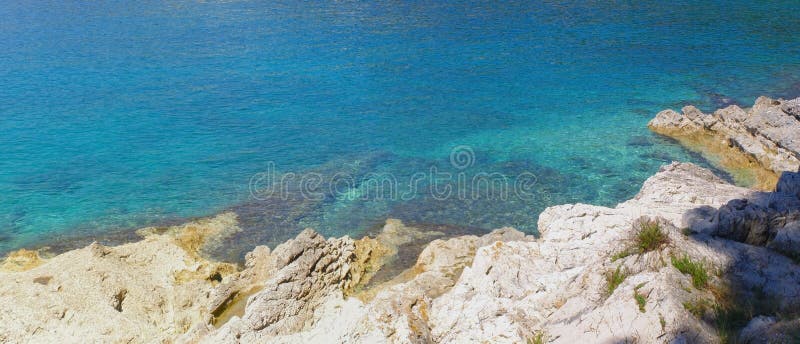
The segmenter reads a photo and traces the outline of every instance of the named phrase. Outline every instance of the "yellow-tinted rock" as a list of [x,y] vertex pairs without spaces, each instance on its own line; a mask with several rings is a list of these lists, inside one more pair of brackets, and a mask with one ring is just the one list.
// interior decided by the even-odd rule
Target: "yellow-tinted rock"
[[781,173],[786,171],[795,172],[800,168],[800,142],[796,138],[800,128],[800,119],[791,113],[794,104],[800,100],[786,101],[760,97],[752,108],[746,110],[734,105],[716,111],[712,114],[705,114],[693,106],[685,106],[681,113],[671,110],[666,110],[659,113],[647,124],[652,131],[675,139],[685,147],[702,155],[714,165],[730,173],[737,184],[767,191],[773,191]]
[[650,127],[654,132],[674,139],[691,151],[699,153],[714,165],[730,174],[736,184],[751,187],[759,190],[770,191],[774,189],[779,178],[779,174],[765,167],[754,158],[737,147],[729,145],[726,139],[710,131],[704,130],[685,132]]
[[237,276],[236,265],[206,260],[197,253],[210,243],[237,228],[235,214],[223,214],[217,217],[198,220],[184,225],[161,229],[151,228],[139,231],[146,235],[142,241],[111,247],[95,243],[81,249],[69,251],[48,259],[45,265],[36,251],[22,250],[11,253],[3,263],[0,278],[10,283],[0,283],[0,342],[48,342],[71,341],[118,342],[170,342],[192,328],[206,325],[211,320],[210,308],[216,289],[225,281]]
[[7,257],[0,266],[0,269],[8,271],[23,271],[32,269],[42,264],[44,261],[39,255],[37,251],[23,249],[9,253]]

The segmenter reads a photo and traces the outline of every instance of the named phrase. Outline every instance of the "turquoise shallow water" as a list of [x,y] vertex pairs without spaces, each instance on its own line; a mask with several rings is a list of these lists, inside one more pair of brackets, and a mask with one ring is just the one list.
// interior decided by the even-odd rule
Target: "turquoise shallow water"
[[[669,2],[579,1],[441,3],[437,2],[379,3],[358,2],[144,1],[133,2],[11,1],[0,3],[0,246],[0,251],[80,238],[103,237],[115,231],[209,215],[231,208],[239,213],[244,227],[220,255],[234,256],[258,243],[274,244],[304,227],[314,227],[327,235],[360,234],[392,216],[422,226],[452,227],[477,232],[508,225],[535,233],[537,214],[548,205],[579,202],[610,205],[634,196],[643,181],[669,160],[704,162],[673,143],[648,133],[646,122],[660,109],[694,103],[707,110],[733,102],[749,105],[759,94],[788,97],[800,94],[800,3],[786,0],[757,5],[744,1]],[[367,182],[389,174],[402,183],[433,167],[456,174],[499,173],[509,176],[534,174],[530,197],[438,198],[419,190],[406,200],[351,197],[368,193]],[[359,183],[317,199],[251,197],[251,179],[273,162],[278,172],[317,173],[325,179],[344,171]],[[474,159],[464,170],[450,164],[450,153],[456,146],[468,146]]]

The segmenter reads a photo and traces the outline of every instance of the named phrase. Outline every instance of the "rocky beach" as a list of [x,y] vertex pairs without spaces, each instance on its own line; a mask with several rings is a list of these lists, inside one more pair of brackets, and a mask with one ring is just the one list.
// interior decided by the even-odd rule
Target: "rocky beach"
[[[635,197],[614,207],[573,204],[553,206],[538,215],[539,238],[508,228],[499,228],[486,235],[446,237],[443,233],[423,231],[390,218],[377,236],[362,238],[325,238],[310,228],[273,249],[260,245],[247,254],[243,265],[212,261],[203,253],[238,232],[237,215],[231,212],[177,226],[139,229],[140,241],[112,247],[95,244],[48,258],[29,250],[12,251],[0,266],[0,342],[227,343],[487,343],[714,343],[718,342],[791,343],[800,339],[800,98],[787,101],[761,97],[750,110],[733,105],[708,115],[691,106],[659,113],[649,124],[651,129],[697,151],[733,177],[735,184],[704,168],[688,163],[672,162],[648,179]],[[419,240],[428,242],[411,267],[396,269],[399,251]]]

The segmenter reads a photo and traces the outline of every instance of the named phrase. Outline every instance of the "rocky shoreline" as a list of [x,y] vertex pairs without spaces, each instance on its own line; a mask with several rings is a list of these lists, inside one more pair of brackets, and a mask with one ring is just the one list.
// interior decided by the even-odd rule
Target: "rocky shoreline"
[[[243,266],[207,260],[203,253],[238,230],[236,214],[228,213],[174,227],[141,229],[142,241],[111,247],[95,244],[45,259],[30,251],[16,251],[0,267],[0,342],[269,343],[340,342],[443,343],[574,343],[578,342],[709,343],[738,340],[753,343],[793,342],[800,338],[800,177],[797,166],[800,117],[796,113],[799,100],[787,101],[759,98],[752,110],[729,107],[708,116],[688,106],[682,115],[670,110],[662,112],[649,124],[655,131],[689,142],[698,136],[707,154],[737,155],[749,165],[720,164],[756,172],[749,174],[767,192],[736,186],[693,164],[671,163],[647,180],[634,198],[612,208],[580,204],[553,206],[539,215],[539,239],[506,227],[485,235],[444,238],[442,233],[421,231],[390,219],[375,238],[325,238],[310,229],[273,249],[261,245],[248,254]],[[399,246],[421,240],[431,240],[411,267],[378,282],[372,279],[397,259]],[[727,150],[706,147],[725,137]]]
[[800,167],[800,107],[800,98],[788,100],[759,97],[752,108],[746,109],[733,105],[718,110],[711,114],[705,114],[695,107],[691,106],[684,107],[681,113],[671,110],[662,111],[647,125],[655,132],[676,139],[687,148],[699,152],[723,169],[730,172],[739,183],[752,186],[762,190],[773,190],[782,171],[797,171]]

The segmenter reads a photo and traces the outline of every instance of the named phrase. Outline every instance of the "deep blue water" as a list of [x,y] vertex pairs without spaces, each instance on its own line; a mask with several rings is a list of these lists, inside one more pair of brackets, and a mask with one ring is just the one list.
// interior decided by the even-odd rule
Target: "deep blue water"
[[[0,7],[0,251],[78,238],[101,237],[112,232],[231,210],[240,213],[244,231],[230,241],[228,256],[259,243],[273,244],[305,227],[313,227],[328,235],[358,235],[392,216],[420,226],[454,226],[476,232],[507,225],[535,233],[537,214],[548,205],[581,202],[611,206],[634,195],[644,180],[669,160],[704,162],[674,144],[649,133],[645,123],[659,110],[694,103],[707,111],[730,102],[749,104],[759,95],[798,96],[800,89],[800,3],[793,0],[758,4],[747,1],[578,1],[441,3],[420,1],[403,3],[267,1],[5,1]],[[266,170],[271,161],[280,172],[314,172],[326,178],[345,171],[359,181],[390,174],[402,182],[433,167],[454,173],[498,172],[512,177],[527,171],[537,177],[528,198],[437,199],[422,190],[409,199],[362,199],[364,184],[353,185],[341,194],[328,194],[320,199],[253,199],[249,185],[253,175]],[[453,168],[448,157],[455,146],[469,146],[475,161],[464,169]]]

